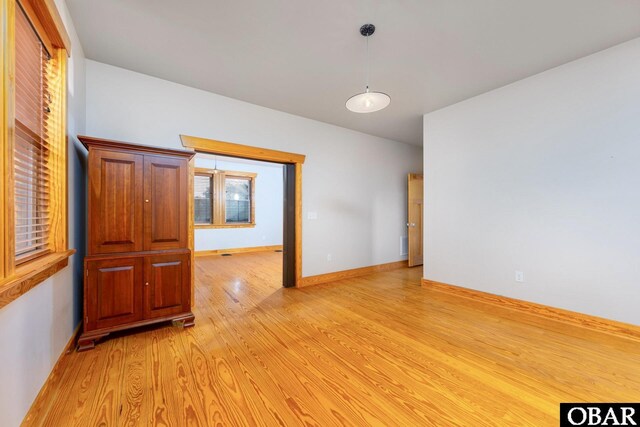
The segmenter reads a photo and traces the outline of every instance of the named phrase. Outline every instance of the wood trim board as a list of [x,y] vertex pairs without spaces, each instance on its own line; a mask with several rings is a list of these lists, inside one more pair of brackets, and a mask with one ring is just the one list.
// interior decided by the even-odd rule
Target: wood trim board
[[221,229],[244,228],[255,228],[257,224],[253,223],[244,223],[222,224],[204,224],[198,223],[193,225],[195,229]]
[[15,276],[7,279],[4,283],[0,284],[0,308],[1,308],[13,301],[68,265],[68,258],[75,253],[75,249],[47,255],[26,264],[22,267],[17,267]]
[[191,308],[193,309],[195,302],[195,252],[194,229],[194,196],[193,198],[194,190],[195,162],[195,157],[190,157],[188,166],[189,170],[188,183],[188,210],[187,208],[188,224],[187,237],[188,241],[187,245],[190,251],[190,269],[191,267],[190,281],[191,293],[190,298]]
[[421,282],[423,287],[469,299],[510,309],[546,318],[576,326],[633,340],[640,341],[640,326],[625,323],[563,309],[480,291],[430,280],[423,278]]
[[0,248],[0,280],[13,275],[15,266],[14,259],[15,244],[14,235],[14,190],[13,155],[6,155],[14,152],[15,114],[14,100],[15,96],[15,25],[16,1],[0,0],[0,28],[3,37],[0,46],[0,65],[2,72],[0,87],[0,93],[2,97],[0,111],[0,133],[0,149],[2,153],[0,160],[0,182],[2,186],[0,190],[0,235],[2,248]]
[[383,272],[403,268],[407,268],[407,261],[398,261],[389,263],[375,265],[371,266],[333,272],[313,276],[303,277],[299,287],[303,287],[331,282],[363,276],[375,273]]
[[37,29],[43,31],[52,47],[66,50],[66,55],[70,56],[71,52],[71,41],[58,10],[55,4],[54,0],[21,0],[21,5],[34,13],[42,27]]
[[210,256],[214,255],[231,254],[244,253],[263,252],[274,251],[283,249],[283,245],[273,245],[271,246],[248,247],[238,248],[208,250],[196,251],[195,254],[196,257]]
[[302,163],[296,163],[295,166],[295,272],[296,278],[295,282],[297,287],[303,286],[302,281],[302,204]]
[[184,135],[180,135],[183,146],[191,149],[195,151],[209,152],[227,156],[266,161],[278,163],[304,163],[305,159],[304,155],[239,144],[210,139]]
[[11,201],[13,184],[11,182],[12,173],[7,160],[11,157],[4,154],[12,150],[13,130],[13,122],[14,118],[13,105],[14,74],[12,70],[14,69],[12,51],[15,44],[14,22],[15,2],[4,0],[0,0],[0,31],[4,39],[0,46],[0,152],[4,155],[0,159],[0,279],[11,274],[13,263],[5,253],[12,243],[8,241],[12,234],[5,216],[12,208]]

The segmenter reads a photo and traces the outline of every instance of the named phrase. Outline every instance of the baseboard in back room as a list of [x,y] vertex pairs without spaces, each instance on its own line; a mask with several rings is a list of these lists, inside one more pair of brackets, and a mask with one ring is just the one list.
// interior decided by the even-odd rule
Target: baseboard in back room
[[226,254],[245,253],[257,252],[276,251],[284,249],[282,245],[272,245],[270,246],[248,247],[241,248],[237,248],[221,249],[211,250],[195,251],[195,255],[196,257]]
[[407,267],[407,260],[403,261],[400,261],[353,269],[327,273],[313,276],[303,277],[298,287],[302,287],[314,285],[331,282],[339,280],[353,278],[375,273],[398,269]]

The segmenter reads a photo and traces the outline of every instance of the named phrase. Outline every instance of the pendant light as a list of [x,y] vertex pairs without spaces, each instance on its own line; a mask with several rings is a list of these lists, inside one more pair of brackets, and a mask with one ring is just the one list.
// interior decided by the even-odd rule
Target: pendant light
[[360,113],[369,113],[381,110],[387,107],[390,103],[391,99],[387,94],[380,92],[370,91],[369,86],[369,37],[375,33],[375,26],[372,24],[366,24],[360,27],[360,34],[366,38],[366,58],[367,64],[366,87],[365,92],[350,97],[346,102],[346,108],[353,112]]

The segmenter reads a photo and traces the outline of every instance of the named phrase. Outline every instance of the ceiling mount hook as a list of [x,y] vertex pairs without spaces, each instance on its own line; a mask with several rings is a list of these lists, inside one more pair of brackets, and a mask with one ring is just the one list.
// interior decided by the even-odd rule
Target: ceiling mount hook
[[363,36],[368,37],[374,34],[375,30],[375,25],[373,24],[365,24],[360,27],[360,34]]

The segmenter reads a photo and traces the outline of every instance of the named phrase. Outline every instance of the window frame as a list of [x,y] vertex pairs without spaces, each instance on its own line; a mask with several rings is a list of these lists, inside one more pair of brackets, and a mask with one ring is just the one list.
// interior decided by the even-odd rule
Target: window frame
[[[70,54],[70,41],[53,0],[0,0],[0,29],[5,36],[0,43],[0,66],[2,73],[0,84],[0,130],[2,134],[0,149],[4,155],[0,165],[0,275],[0,308],[17,298],[67,265],[68,259],[75,251],[68,248],[68,198],[67,165],[68,151],[66,130],[67,112],[67,58]],[[16,260],[15,253],[16,226],[15,219],[15,181],[14,177],[15,139],[15,100],[16,13],[21,13],[19,7],[23,10],[51,57],[52,65],[48,73],[48,84],[52,98],[51,124],[47,126],[51,152],[46,161],[51,174],[48,190],[51,214],[49,221],[50,230],[47,250],[39,256],[26,260]]]
[[[211,178],[212,185],[211,189],[212,219],[212,223],[199,223],[195,222],[195,196],[192,191],[191,197],[194,201],[193,223],[195,229],[230,228],[252,228],[256,226],[255,209],[256,204],[255,199],[255,192],[257,173],[236,171],[217,170],[206,168],[195,167],[193,176],[207,176]],[[248,179],[250,182],[250,221],[241,223],[226,223],[226,186],[225,188],[226,178],[233,178]]]

